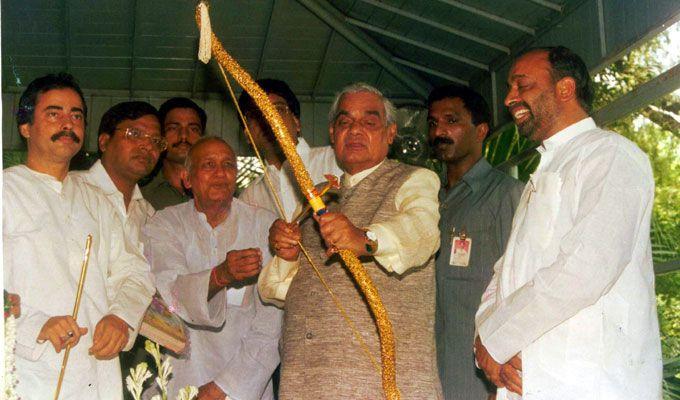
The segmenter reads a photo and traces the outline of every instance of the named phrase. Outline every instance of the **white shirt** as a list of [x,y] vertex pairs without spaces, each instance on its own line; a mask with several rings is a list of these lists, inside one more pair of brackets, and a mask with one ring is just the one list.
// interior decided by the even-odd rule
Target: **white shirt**
[[[649,231],[654,189],[652,172],[645,154],[621,135],[598,129],[592,119],[587,118],[559,132],[545,141],[539,150],[542,154],[539,166],[527,185],[515,215],[506,253],[495,265],[495,274],[482,299],[475,321],[481,340],[495,360],[502,364],[521,351],[523,366],[523,390],[525,399],[660,399],[662,366],[654,287],[654,278]],[[518,397],[500,389],[499,399]]]
[[[51,176],[33,171],[23,165],[4,170],[3,197],[3,259],[5,288],[21,297],[21,316],[17,321],[16,364],[19,381],[17,392],[25,399],[45,399],[53,397],[64,352],[57,354],[50,343],[37,344],[36,339],[42,327],[50,317],[72,314],[88,233],[94,236],[77,323],[90,330],[71,351],[60,396],[61,399],[122,399],[122,381],[118,358],[101,362],[88,354],[96,324],[106,315],[115,314],[136,330],[154,292],[150,279],[148,265],[136,247],[127,241],[120,223],[102,193],[97,189],[77,181],[67,176],[62,183]],[[135,341],[136,332],[131,330],[128,347]]]
[[132,197],[128,207],[125,206],[123,194],[119,191],[103,166],[101,160],[97,160],[93,166],[87,171],[79,171],[70,173],[70,175],[77,179],[81,179],[86,183],[99,188],[104,194],[120,219],[129,238],[132,243],[139,243],[141,248],[141,244],[140,237],[141,229],[153,215],[155,211],[152,205],[143,198],[140,188],[136,184],[133,190]]
[[[388,271],[402,274],[412,267],[422,265],[439,248],[440,238],[438,226],[439,218],[439,208],[438,194],[440,187],[440,180],[434,172],[420,167],[413,173],[398,190],[394,201],[398,214],[383,222],[372,224],[365,228],[376,233],[378,248],[373,258]],[[260,274],[258,284],[262,298],[273,304],[282,305],[291,282],[299,266],[299,260],[291,262],[275,256],[271,263],[267,264]],[[351,188],[378,168],[381,164],[352,175],[346,174],[342,176],[342,187]]]
[[[339,177],[343,173],[336,161],[334,152],[331,146],[311,148],[304,139],[300,136],[296,148],[315,185],[326,181],[324,175],[329,174]],[[301,204],[306,204],[306,201],[300,190],[288,161],[286,159],[280,170],[271,165],[266,166],[267,172],[272,182],[272,185],[276,190],[286,214],[285,217],[289,222],[293,217],[296,210]],[[244,202],[262,207],[271,211],[278,215],[278,210],[264,176],[260,176],[243,191],[238,198]]]
[[179,205],[168,207],[156,213],[143,229],[145,252],[151,264],[159,292],[168,303],[189,325],[189,353],[172,359],[173,373],[169,393],[174,396],[178,389],[190,384],[197,386],[213,381],[233,400],[273,399],[271,375],[279,362],[278,345],[282,320],[282,311],[273,306],[266,306],[260,300],[254,283],[239,289],[220,290],[211,300],[207,301],[211,269],[224,261],[228,251],[250,248],[261,248],[264,263],[271,258],[268,248],[268,230],[275,216],[265,209],[249,205],[234,198],[227,219],[215,228],[210,227],[204,214],[196,210],[193,200]]

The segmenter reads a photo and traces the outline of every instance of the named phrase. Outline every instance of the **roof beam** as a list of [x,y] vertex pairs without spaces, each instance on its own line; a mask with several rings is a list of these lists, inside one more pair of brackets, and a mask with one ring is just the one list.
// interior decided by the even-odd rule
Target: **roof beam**
[[133,87],[134,83],[135,65],[135,43],[137,35],[137,27],[136,23],[138,19],[139,5],[137,0],[132,0],[132,8],[133,12],[132,21],[132,31],[130,41],[130,68],[129,87],[128,85],[129,93],[129,97],[133,98],[134,92]]
[[680,270],[680,259],[677,259],[664,262],[654,262],[654,270],[656,275],[672,272]]
[[454,0],[437,0],[451,6],[452,6],[469,12],[486,18],[507,26],[527,33],[531,35],[535,35],[535,29],[525,25],[516,22],[479,9],[459,2]]
[[506,46],[484,39],[483,39],[471,34],[428,19],[412,13],[384,3],[373,0],[359,0],[363,2],[382,9],[402,16],[429,26],[455,35],[485,46],[510,54],[510,48]]
[[391,60],[392,54],[383,48],[367,35],[362,32],[358,32],[350,27],[344,20],[345,15],[330,5],[314,0],[296,0],[302,5],[312,12],[319,18],[378,64],[388,71],[398,80],[422,98],[426,98],[431,90],[431,85],[412,72],[404,70]]
[[469,86],[469,81],[461,79],[434,69],[402,59],[397,57],[392,58],[393,61],[406,66],[425,73],[445,79],[451,82],[457,83],[462,85]]
[[258,64],[256,79],[260,78],[263,72],[264,68],[264,59],[268,43],[271,36],[272,28],[272,22],[276,0],[272,0],[269,17],[267,25],[267,29],[261,51],[259,59]]
[[663,73],[645,83],[644,83],[593,113],[592,116],[599,125],[604,126],[648,105],[657,99],[680,88],[680,64],[676,64],[675,66]]
[[[192,71],[191,82],[191,97],[194,98],[197,92],[198,78],[199,71],[202,63],[197,57],[194,61],[194,67]],[[198,44],[199,40],[197,37],[195,49],[194,53],[198,55],[198,49],[199,45]]]
[[369,30],[394,39],[444,56],[469,65],[485,71],[489,71],[489,66],[480,62],[471,59],[448,51],[443,49],[434,47],[410,38],[392,32],[352,18],[347,17],[346,20],[350,24]]
[[312,97],[315,97],[322,77],[325,72],[329,54],[329,50],[331,47],[336,35],[336,30],[331,30],[329,37],[324,50],[324,54],[315,79],[314,85],[312,89]]
[[65,70],[70,73],[71,67],[71,25],[70,21],[71,17],[70,8],[70,2],[67,0],[64,5],[64,16],[65,28],[64,32],[65,54]]
[[561,13],[563,10],[563,6],[554,3],[546,0],[528,0],[530,1],[541,6],[548,8]]

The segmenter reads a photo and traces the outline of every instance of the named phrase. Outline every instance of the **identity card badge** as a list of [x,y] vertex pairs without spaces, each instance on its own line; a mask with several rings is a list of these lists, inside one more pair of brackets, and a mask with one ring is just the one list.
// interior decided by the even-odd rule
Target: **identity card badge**
[[468,267],[469,264],[472,242],[472,238],[468,237],[465,228],[462,229],[460,235],[454,236],[455,228],[452,229],[452,239],[450,259],[449,262],[451,266],[464,267]]

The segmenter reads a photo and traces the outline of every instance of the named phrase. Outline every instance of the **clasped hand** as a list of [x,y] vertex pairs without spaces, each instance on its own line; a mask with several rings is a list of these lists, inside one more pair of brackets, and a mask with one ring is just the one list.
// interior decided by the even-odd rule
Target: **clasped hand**
[[478,366],[482,370],[489,381],[499,388],[504,388],[521,395],[522,393],[522,375],[521,377],[522,365],[521,354],[519,353],[511,358],[507,363],[501,364],[495,361],[481,341],[479,337],[477,337],[474,344],[475,350],[475,356]]
[[225,260],[218,267],[218,273],[222,281],[227,282],[227,286],[258,275],[262,266],[262,257],[261,250],[257,248],[247,248],[249,249],[233,250],[228,252]]
[[[125,321],[115,315],[111,314],[103,317],[97,324],[94,332],[92,345],[88,351],[92,355],[101,360],[112,359],[123,349],[129,338],[129,327]],[[79,342],[80,338],[88,332],[88,328],[79,326],[70,315],[51,317],[43,326],[38,336],[38,341],[44,341],[49,340],[57,353],[68,346],[75,347]]]

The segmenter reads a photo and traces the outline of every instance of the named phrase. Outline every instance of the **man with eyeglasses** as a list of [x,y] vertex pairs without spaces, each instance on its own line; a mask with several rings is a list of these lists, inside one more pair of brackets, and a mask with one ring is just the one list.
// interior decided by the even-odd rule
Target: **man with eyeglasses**
[[158,114],[163,136],[167,142],[167,149],[162,159],[162,165],[153,180],[142,188],[142,194],[153,206],[157,210],[188,201],[191,197],[191,193],[182,186],[181,173],[188,151],[195,142],[204,135],[207,121],[207,116],[204,110],[193,101],[184,97],[175,97],[166,101],[160,106]]
[[[70,161],[84,143],[87,109],[82,92],[72,76],[62,73],[38,78],[30,83],[21,97],[17,111],[17,121],[20,134],[27,140],[27,163],[6,169],[3,173],[3,259],[4,289],[21,297],[21,315],[17,320],[16,368],[18,379],[17,393],[23,398],[44,399],[53,398],[65,349],[70,346],[70,355],[60,394],[60,399],[120,399],[123,393],[118,354],[131,345],[154,290],[146,261],[135,245],[129,243],[119,219],[101,190],[68,174]],[[77,321],[71,316],[88,235],[92,235],[92,244]]]
[[137,182],[150,173],[158,161],[160,154],[166,147],[166,142],[162,135],[157,110],[149,103],[138,101],[118,103],[110,108],[102,117],[98,132],[98,141],[101,158],[87,171],[73,174],[78,178],[102,190],[120,218],[131,241],[138,244],[140,229],[154,213],[154,208],[142,195]]
[[[278,195],[281,200],[286,219],[290,221],[300,205],[305,203],[304,198],[300,192],[291,169],[276,139],[272,130],[250,96],[244,91],[239,98],[238,103],[246,118],[246,124],[253,137],[255,144],[265,160],[267,172]],[[261,79],[257,82],[267,95],[279,113],[288,131],[296,145],[296,149],[310,174],[313,182],[317,184],[326,180],[324,174],[330,174],[340,176],[342,171],[337,164],[333,150],[330,146],[317,147],[311,148],[300,134],[301,129],[300,116],[300,104],[297,98],[290,88],[284,81],[273,79]],[[278,213],[273,197],[263,177],[259,177],[244,190],[238,198],[244,202],[265,208],[273,212]]]
[[[98,139],[100,158],[89,170],[71,173],[75,178],[102,190],[125,230],[126,235],[134,245],[143,250],[140,238],[141,229],[155,212],[153,206],[143,197],[138,184],[139,180],[148,175],[157,163],[161,152],[166,149],[166,141],[161,135],[157,109],[147,102],[133,101],[116,104],[102,115],[98,131]],[[150,357],[144,348],[145,337],[138,337],[132,349],[121,355],[121,366],[124,380],[130,368],[145,360],[149,361]]]

